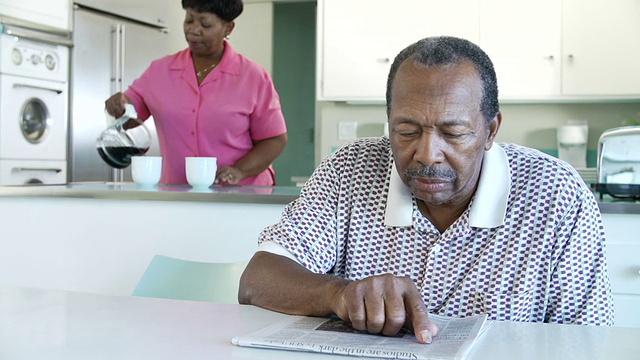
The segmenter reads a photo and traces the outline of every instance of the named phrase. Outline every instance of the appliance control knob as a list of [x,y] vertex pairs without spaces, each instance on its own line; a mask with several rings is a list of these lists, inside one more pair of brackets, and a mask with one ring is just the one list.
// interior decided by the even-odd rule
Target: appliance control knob
[[31,60],[32,64],[37,65],[41,63],[42,61],[42,60],[39,55],[35,54],[34,53],[31,57]]
[[44,62],[47,68],[48,69],[53,71],[56,66],[56,61],[54,57],[52,55],[48,54],[47,56],[46,54],[45,60]]
[[15,48],[12,50],[12,54],[11,57],[12,61],[15,65],[19,65],[22,63],[23,59],[22,54],[19,49]]

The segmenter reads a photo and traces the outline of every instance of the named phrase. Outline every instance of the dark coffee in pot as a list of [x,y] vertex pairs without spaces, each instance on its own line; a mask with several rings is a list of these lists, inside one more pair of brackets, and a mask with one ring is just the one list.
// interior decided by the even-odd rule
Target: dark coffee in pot
[[145,154],[150,148],[122,147],[113,147],[107,146],[103,148],[98,146],[97,150],[102,159],[109,165],[114,168],[119,169],[125,168],[131,164],[131,157]]

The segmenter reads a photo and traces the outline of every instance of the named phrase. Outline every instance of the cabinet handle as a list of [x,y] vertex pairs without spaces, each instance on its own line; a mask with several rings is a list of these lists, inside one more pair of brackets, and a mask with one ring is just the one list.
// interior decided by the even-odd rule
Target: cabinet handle
[[377,58],[377,62],[382,63],[388,63],[390,62],[390,58]]
[[21,172],[39,171],[46,172],[52,172],[59,173],[63,170],[62,169],[54,168],[34,168],[16,167],[18,168],[13,168],[14,171]]
[[53,92],[57,94],[61,94],[62,92],[62,90],[55,89],[44,87],[30,85],[24,84],[14,84],[13,87],[16,88],[23,88],[40,90]]
[[572,54],[568,54],[568,56],[567,56],[570,61],[573,61],[574,57],[574,55]]
[[543,58],[544,60],[548,60],[550,61],[554,60],[554,56],[552,55],[547,55],[549,56],[544,56]]

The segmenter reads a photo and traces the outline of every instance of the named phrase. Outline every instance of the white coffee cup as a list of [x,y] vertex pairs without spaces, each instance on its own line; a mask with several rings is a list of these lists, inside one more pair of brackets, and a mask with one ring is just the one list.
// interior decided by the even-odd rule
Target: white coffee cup
[[185,157],[185,166],[187,181],[193,187],[210,187],[215,181],[217,169],[217,157]]
[[138,185],[143,186],[152,186],[157,185],[161,177],[162,163],[162,157],[158,156],[134,156],[131,158],[132,174],[133,181]]

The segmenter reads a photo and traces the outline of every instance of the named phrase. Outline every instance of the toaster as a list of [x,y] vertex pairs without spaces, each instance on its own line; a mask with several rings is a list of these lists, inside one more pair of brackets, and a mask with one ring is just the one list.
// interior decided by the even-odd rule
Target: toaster
[[607,130],[599,137],[598,152],[597,177],[596,190],[600,192],[601,199],[603,194],[607,194],[613,197],[623,197],[640,198],[640,126],[626,126]]

